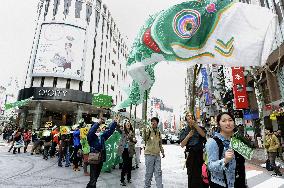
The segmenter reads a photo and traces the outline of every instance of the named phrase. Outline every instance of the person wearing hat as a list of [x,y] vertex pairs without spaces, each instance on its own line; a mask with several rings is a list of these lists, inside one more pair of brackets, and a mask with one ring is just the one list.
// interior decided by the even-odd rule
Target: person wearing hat
[[119,115],[115,116],[114,121],[109,125],[109,129],[104,131],[105,127],[105,125],[103,125],[103,118],[101,114],[98,122],[94,122],[87,135],[88,145],[89,143],[90,149],[90,153],[96,153],[100,152],[101,156],[99,164],[90,164],[90,180],[88,184],[87,183],[87,188],[96,188],[96,184],[102,168],[103,164],[106,160],[106,153],[105,142],[113,133],[115,131],[118,124],[120,118]]

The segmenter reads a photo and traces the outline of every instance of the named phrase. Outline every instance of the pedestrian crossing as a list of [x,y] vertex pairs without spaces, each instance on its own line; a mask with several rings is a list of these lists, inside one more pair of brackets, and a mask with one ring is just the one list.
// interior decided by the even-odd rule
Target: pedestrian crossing
[[250,188],[284,188],[284,177],[273,177],[271,176],[272,172],[263,171],[259,170],[248,170],[250,171],[246,171],[246,175],[248,186]]

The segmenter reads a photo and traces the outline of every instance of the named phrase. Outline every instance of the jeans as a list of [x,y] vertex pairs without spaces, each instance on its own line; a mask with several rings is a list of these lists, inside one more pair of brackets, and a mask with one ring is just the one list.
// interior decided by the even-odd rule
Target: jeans
[[43,152],[44,157],[42,158],[47,159],[48,159],[48,156],[50,151],[51,143],[49,142],[44,142],[44,154]]
[[78,150],[82,147],[80,146],[74,146],[73,159],[74,168],[78,168],[78,164],[80,160],[78,156]]
[[103,164],[103,162],[102,162],[98,164],[90,164],[90,180],[88,184],[87,183],[87,188],[96,188],[96,184],[99,176],[100,175]]
[[141,149],[140,147],[135,147],[135,160],[136,166],[139,166],[140,161],[140,157]]
[[52,142],[52,144],[50,152],[50,156],[53,157],[55,155],[57,143],[56,142]]
[[151,183],[153,175],[154,172],[156,183],[157,188],[163,188],[162,179],[161,161],[161,157],[158,155],[145,155],[146,175],[145,173],[145,184],[144,188],[149,188],[151,187]]
[[26,140],[28,141],[24,141],[24,153],[26,153],[28,145],[29,145],[30,141],[31,140]]
[[268,157],[271,165],[273,169],[276,174],[281,174],[281,172],[279,170],[280,167],[276,166],[275,160],[277,155],[277,152],[268,152]]
[[121,174],[121,180],[119,181],[124,182],[125,180],[125,174],[127,174],[127,180],[130,181],[131,179],[132,162],[132,157],[129,156],[129,154],[128,149],[124,149],[122,156],[123,162]]
[[58,161],[58,166],[62,166],[62,161],[64,155],[65,157],[65,165],[66,167],[70,166],[70,158],[69,147],[65,147],[61,149],[63,150],[61,152],[60,150]]

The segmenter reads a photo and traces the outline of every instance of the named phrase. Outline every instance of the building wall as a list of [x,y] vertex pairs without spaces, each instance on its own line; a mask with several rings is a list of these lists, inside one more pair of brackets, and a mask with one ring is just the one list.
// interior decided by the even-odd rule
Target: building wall
[[[25,88],[34,87],[48,87],[69,88],[75,90],[81,90],[85,92],[105,94],[113,96],[114,102],[117,103],[121,102],[126,97],[119,86],[123,83],[124,85],[129,86],[131,81],[128,77],[126,70],[126,60],[128,53],[128,48],[126,45],[125,37],[121,34],[110,12],[105,4],[100,0],[93,0],[83,1],[69,0],[71,1],[60,0],[50,1],[44,0],[39,4],[42,8],[40,9],[34,42],[31,54],[31,57],[27,79],[25,81]],[[41,25],[49,23],[60,23],[82,28],[85,29],[85,35],[84,52],[82,57],[83,61],[83,78],[80,80],[70,78],[47,76],[32,76],[34,66],[34,62],[36,58],[38,44],[40,35]]]

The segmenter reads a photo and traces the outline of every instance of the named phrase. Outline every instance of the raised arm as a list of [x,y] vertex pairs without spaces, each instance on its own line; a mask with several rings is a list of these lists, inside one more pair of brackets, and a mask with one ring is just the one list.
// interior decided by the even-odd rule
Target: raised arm
[[96,132],[99,127],[99,123],[96,122],[94,123],[93,124],[89,131],[87,135],[88,140],[90,139],[88,138],[93,138],[94,137]]

